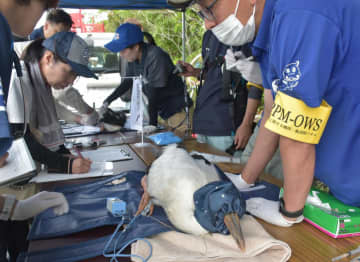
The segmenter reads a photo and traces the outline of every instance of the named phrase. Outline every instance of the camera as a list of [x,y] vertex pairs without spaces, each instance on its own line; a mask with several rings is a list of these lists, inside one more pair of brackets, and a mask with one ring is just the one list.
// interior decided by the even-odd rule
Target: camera
[[182,64],[178,63],[175,65],[175,68],[172,73],[175,74],[183,73],[187,70],[186,69]]

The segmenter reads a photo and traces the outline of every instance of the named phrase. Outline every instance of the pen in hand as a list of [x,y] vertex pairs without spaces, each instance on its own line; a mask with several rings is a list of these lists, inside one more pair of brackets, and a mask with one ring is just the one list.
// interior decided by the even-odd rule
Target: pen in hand
[[78,156],[73,160],[72,169],[72,173],[76,173],[78,174],[82,173],[86,173],[90,171],[90,169],[92,161],[89,159],[84,158],[81,153],[77,147],[75,147],[75,150]]
[[81,153],[78,147],[75,147],[75,150],[79,158],[84,159],[84,158]]

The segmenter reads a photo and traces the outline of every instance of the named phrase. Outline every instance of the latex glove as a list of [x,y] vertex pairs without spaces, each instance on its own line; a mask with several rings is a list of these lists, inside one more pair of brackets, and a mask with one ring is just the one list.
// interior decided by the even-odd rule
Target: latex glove
[[261,85],[263,84],[261,71],[259,63],[252,61],[248,60],[251,58],[245,58],[245,55],[240,51],[234,53],[231,49],[228,49],[226,54],[225,57],[226,65],[226,69],[232,71],[241,73],[242,77],[246,80],[253,83],[260,85]]
[[88,171],[90,170],[92,161],[91,160],[80,157],[78,157],[74,159],[72,163],[72,174],[77,174],[90,172]]
[[234,51],[230,48],[228,49],[227,50],[224,58],[225,60],[226,69],[228,70],[237,72],[236,68],[236,64],[237,60],[242,59],[246,59],[246,58],[242,51],[238,51],[232,52]]
[[289,220],[284,217],[279,211],[280,201],[273,201],[262,198],[251,198],[246,201],[246,211],[255,216],[267,222],[278,226],[285,227],[289,227],[296,223],[301,223],[304,218],[302,215],[295,220]]
[[95,111],[93,111],[93,112],[89,114],[85,114],[81,116],[80,123],[80,124],[84,125],[88,125],[92,126],[97,124],[98,120],[98,116],[99,117],[97,112]]
[[255,184],[249,184],[242,178],[242,174],[233,174],[225,172],[225,174],[230,180],[236,188],[240,191],[243,189],[249,188],[250,187],[254,185]]
[[109,105],[110,104],[106,102],[105,101],[101,107],[100,106],[99,114],[99,118],[101,119],[107,110]]
[[33,196],[26,199],[18,201],[14,210],[11,220],[25,220],[33,217],[37,215],[47,209],[53,207],[55,215],[63,215],[69,211],[69,207],[68,203],[66,199],[62,193],[42,191]]

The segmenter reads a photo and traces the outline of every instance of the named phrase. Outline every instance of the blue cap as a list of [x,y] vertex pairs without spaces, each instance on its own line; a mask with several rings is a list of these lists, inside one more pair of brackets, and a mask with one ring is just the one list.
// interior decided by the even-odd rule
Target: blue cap
[[109,49],[112,52],[119,52],[126,48],[130,46],[138,43],[143,42],[144,36],[139,26],[136,25],[131,23],[124,23],[117,28],[115,35],[112,41],[106,44],[105,48]]
[[89,47],[85,41],[79,36],[72,32],[58,32],[51,37],[43,41],[42,45],[47,49],[53,52],[62,59],[62,60],[70,65],[72,69],[77,75],[89,78],[91,77],[97,79],[97,76],[88,68],[89,58]]

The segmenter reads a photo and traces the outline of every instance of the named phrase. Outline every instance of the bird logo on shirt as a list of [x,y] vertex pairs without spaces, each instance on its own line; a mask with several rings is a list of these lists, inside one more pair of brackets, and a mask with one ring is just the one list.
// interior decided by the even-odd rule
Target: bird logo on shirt
[[282,91],[288,91],[286,90],[292,91],[299,83],[299,81],[301,77],[300,65],[300,61],[298,59],[296,62],[286,65],[282,73],[282,79],[275,79],[272,83],[272,87],[275,93],[279,90]]

